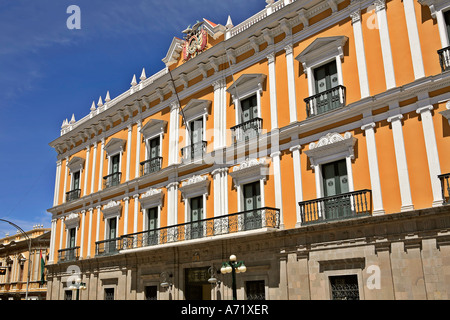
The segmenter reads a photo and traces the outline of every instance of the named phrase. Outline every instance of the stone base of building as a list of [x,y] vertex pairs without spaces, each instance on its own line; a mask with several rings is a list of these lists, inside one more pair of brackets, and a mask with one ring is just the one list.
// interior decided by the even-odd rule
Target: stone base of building
[[[192,240],[170,245],[162,245],[133,250],[121,251],[114,255],[49,265],[47,300],[76,299],[77,291],[68,289],[78,276],[86,286],[86,290],[79,290],[79,300],[142,300],[147,299],[170,300],[232,300],[232,274],[220,274],[221,265],[233,254],[247,266],[247,272],[236,274],[237,299],[300,300],[356,299],[365,300],[391,299],[395,300],[450,299],[450,205],[432,208],[325,223],[284,230],[265,230],[259,233],[238,234],[234,237]],[[214,285],[207,281],[213,277],[218,280]]]

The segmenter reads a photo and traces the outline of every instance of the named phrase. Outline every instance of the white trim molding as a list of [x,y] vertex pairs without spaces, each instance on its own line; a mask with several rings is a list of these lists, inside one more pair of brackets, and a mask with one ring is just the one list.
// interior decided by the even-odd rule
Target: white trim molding
[[70,213],[69,215],[64,218],[64,222],[66,229],[79,228],[80,218],[79,214],[74,213]]
[[150,188],[146,193],[142,194],[139,200],[139,201],[141,205],[141,209],[149,209],[155,207],[162,207],[163,204],[164,194],[161,189],[156,189]]
[[403,0],[403,3],[406,21],[411,54],[415,79],[425,77],[425,73],[424,69],[423,60],[420,41],[417,23],[415,10],[414,5],[414,0]]
[[450,100],[446,102],[446,110],[439,112],[442,116],[448,120],[449,126],[450,124]]
[[112,200],[105,205],[104,204],[102,211],[104,220],[115,217],[120,217],[122,210],[122,205],[120,201],[114,201]]
[[370,92],[368,78],[366,58],[365,53],[365,49],[363,36],[361,19],[361,15],[360,8],[350,13],[350,15],[352,22],[356,53],[358,72],[360,88],[361,98],[364,98],[370,96]]

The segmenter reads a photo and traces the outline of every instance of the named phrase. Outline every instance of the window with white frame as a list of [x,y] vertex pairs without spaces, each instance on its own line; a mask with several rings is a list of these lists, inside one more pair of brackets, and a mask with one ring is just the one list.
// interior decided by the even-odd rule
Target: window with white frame
[[104,187],[107,188],[119,185],[121,182],[121,160],[125,145],[126,141],[122,139],[112,138],[105,146],[105,150],[107,154],[108,160],[108,175],[104,177]]
[[196,158],[201,158],[206,151],[206,123],[209,112],[210,114],[211,102],[212,101],[206,100],[193,99],[184,107],[183,112],[185,118],[186,132],[185,146],[182,150],[182,155],[184,160],[192,160]]
[[154,119],[150,119],[146,124],[141,130],[145,143],[146,150],[145,155],[145,160],[140,163],[141,167],[141,176],[144,175],[157,172],[161,170],[162,166],[162,148],[163,138],[167,125],[167,121],[160,120]]
[[160,229],[160,218],[163,201],[164,194],[161,189],[154,189],[150,188],[145,194],[143,194],[139,200],[142,210],[143,214],[143,218],[144,228],[148,232],[144,234],[144,246],[150,245],[154,245],[159,244],[160,234],[159,227]]
[[70,182],[70,191],[66,193],[66,201],[71,201],[80,198],[81,194],[81,183],[80,185],[81,178],[81,174],[84,167],[84,165],[85,159],[78,157],[74,157],[69,161],[68,165],[68,169],[69,167],[71,181]]
[[342,66],[342,60],[344,56],[344,47],[348,39],[346,36],[336,36],[315,39],[310,45],[299,54],[296,58],[302,65],[308,80],[309,97],[305,99],[307,106],[307,117],[318,115],[336,109],[345,105],[345,89],[343,81]]
[[236,125],[231,128],[236,141],[242,141],[256,136],[261,133],[262,126],[261,109],[261,97],[263,90],[263,86],[267,76],[263,74],[244,74],[231,85],[226,91],[230,93],[235,106],[235,117]]

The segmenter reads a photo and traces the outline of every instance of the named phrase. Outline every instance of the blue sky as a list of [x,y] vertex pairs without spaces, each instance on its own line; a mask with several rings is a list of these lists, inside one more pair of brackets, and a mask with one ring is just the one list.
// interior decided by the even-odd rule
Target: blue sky
[[[56,153],[48,144],[59,136],[62,122],[74,114],[77,121],[88,114],[93,100],[97,102],[101,95],[103,99],[109,90],[112,99],[129,89],[133,74],[139,77],[144,66],[148,77],[165,67],[161,59],[165,56],[174,36],[182,37],[181,30],[203,18],[225,25],[229,14],[235,26],[264,8],[266,4],[264,0],[235,0],[217,1],[205,0],[163,1],[141,0],[107,0],[37,0],[0,0],[0,205],[0,218],[12,221],[25,230],[31,230],[33,225],[40,224],[50,228],[51,215],[46,210],[52,206],[56,168]],[[66,23],[70,15],[66,12],[69,5],[77,5],[81,10],[81,30],[69,30]],[[0,222],[0,239],[7,233],[14,234],[16,230],[6,223]]]

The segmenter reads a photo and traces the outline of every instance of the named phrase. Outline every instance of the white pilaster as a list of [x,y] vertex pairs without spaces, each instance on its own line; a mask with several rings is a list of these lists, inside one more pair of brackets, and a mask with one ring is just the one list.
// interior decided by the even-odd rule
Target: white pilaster
[[435,133],[432,116],[431,110],[433,110],[433,106],[425,102],[425,106],[420,107],[415,111],[421,116],[421,120],[423,131],[428,163],[430,177],[433,196],[433,202],[432,206],[438,206],[442,205],[443,200],[442,196],[440,179],[438,177],[441,173],[439,157],[437,146]]
[[407,27],[409,41],[412,59],[414,74],[416,79],[420,78],[425,77],[425,74],[421,49],[417,23],[415,10],[414,5],[414,0],[403,0],[403,4],[404,8]]
[[374,126],[375,128],[375,122],[362,125],[361,130],[365,131],[367,151],[368,155],[369,169],[371,184],[373,203],[373,215],[384,214],[385,212],[383,206],[380,178],[379,174],[379,170],[375,137]]
[[273,152],[270,156],[272,158],[274,177],[275,200],[275,207],[279,209],[280,211],[280,229],[284,229],[284,217],[283,212],[282,189],[282,182],[281,175],[280,158],[281,152],[279,151],[275,151],[277,152]]
[[399,182],[401,198],[402,205],[401,207],[401,211],[407,211],[415,209],[412,202],[407,162],[402,127],[402,123],[403,115],[398,114],[388,118],[387,121],[391,123],[392,127],[396,160]]
[[[135,194],[133,197],[134,201],[134,218],[133,229],[133,233],[137,233],[138,231],[138,211],[139,213],[138,208],[139,204],[138,197],[139,199],[139,194]],[[145,229],[145,226],[144,227]]]
[[124,203],[124,222],[123,233],[121,234],[125,235],[128,234],[128,224],[129,206],[129,197],[126,197],[123,199]]
[[293,158],[294,180],[295,194],[296,220],[296,227],[300,227],[302,220],[301,222],[300,208],[298,203],[303,201],[302,179],[301,168],[301,162],[300,153],[301,145],[296,145],[289,148],[289,150],[292,154]]
[[376,5],[376,11],[379,30],[381,45],[385,76],[387,89],[390,89],[396,87],[395,75],[394,70],[392,54],[390,42],[389,32],[387,18],[386,9],[386,5],[385,0],[376,0],[374,4]]
[[275,59],[275,53],[270,53],[267,57],[268,61],[269,77],[270,101],[271,121],[271,126],[272,130],[278,128],[278,124],[277,103],[276,82]]
[[99,177],[98,187],[98,191],[101,191],[102,189],[103,183],[102,185],[103,179],[103,171],[104,157],[105,139],[106,138],[102,138],[101,141],[101,149],[100,160]]
[[130,123],[127,128],[128,129],[127,144],[127,151],[126,164],[126,180],[124,181],[129,181],[130,177],[130,173],[131,155],[131,148],[132,130],[132,124]]
[[369,84],[368,80],[366,60],[365,53],[364,41],[363,37],[361,19],[361,14],[359,9],[351,13],[352,22],[353,28],[356,53],[358,72],[360,88],[361,98],[364,98],[370,96]]
[[213,178],[214,192],[214,217],[217,217],[222,215],[222,209],[221,211],[222,203],[222,196],[224,191],[222,190],[220,169],[215,169],[211,174]]
[[59,200],[59,194],[61,175],[61,160],[58,160],[57,162],[56,175],[55,180],[54,199],[53,205],[55,206],[58,204]]
[[93,149],[93,162],[92,167],[91,184],[91,193],[94,193],[95,191],[95,180],[96,168],[97,150],[97,140],[94,144]]
[[97,211],[97,215],[96,232],[96,242],[100,241],[99,240],[100,230],[100,224],[101,210],[101,206],[98,206],[96,207]]
[[68,167],[69,157],[66,157],[65,160],[65,164],[64,181],[63,198],[63,203],[67,202],[66,201],[65,193],[67,192],[67,183],[68,171]]
[[80,251],[80,259],[83,259],[84,255],[83,256],[84,248],[84,242],[85,224],[85,220],[86,210],[82,210],[81,213],[81,234]]
[[287,72],[288,86],[289,107],[290,121],[291,123],[297,121],[297,108],[296,101],[295,78],[295,72],[293,52],[293,45],[289,44],[284,48],[286,55]]
[[169,135],[169,157],[168,162],[169,166],[178,163],[179,143],[178,144],[179,138],[179,106],[177,102],[172,102],[170,108],[170,112]]
[[86,196],[88,194],[87,185],[89,169],[90,155],[90,150],[91,148],[89,144],[86,148],[86,154],[85,169],[84,178],[83,191],[83,195]]
[[[140,164],[140,153],[142,137],[141,129],[142,125],[142,121],[140,120],[137,121],[136,140],[136,161],[135,174],[135,178],[138,178],[139,176]],[[161,146],[162,148],[162,143]]]
[[90,258],[91,254],[92,242],[92,224],[93,212],[93,208],[89,208],[89,215],[88,236],[87,253],[87,258]]
[[214,149],[218,149],[222,148],[226,146],[226,92],[226,83],[225,79],[219,79],[212,84],[214,88]]
[[59,245],[59,249],[63,249],[63,241],[64,225],[64,217],[60,217],[59,220],[60,218],[60,234]]
[[178,220],[178,182],[173,182],[168,184],[167,188],[168,192],[168,215],[167,219],[168,223],[168,226],[176,225]]
[[57,221],[58,219],[56,218],[51,220],[51,235],[49,255],[49,262],[50,264],[54,262],[55,241],[56,235]]

